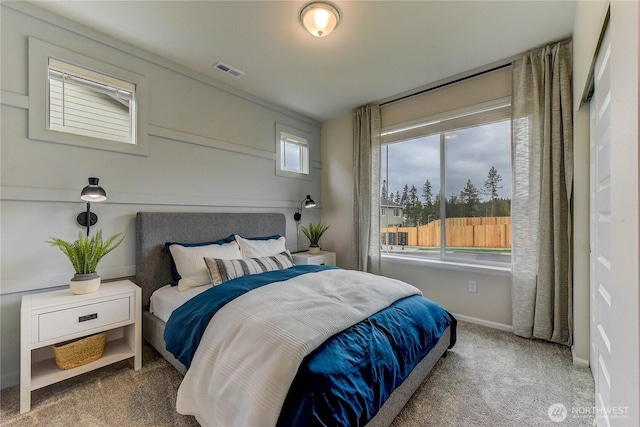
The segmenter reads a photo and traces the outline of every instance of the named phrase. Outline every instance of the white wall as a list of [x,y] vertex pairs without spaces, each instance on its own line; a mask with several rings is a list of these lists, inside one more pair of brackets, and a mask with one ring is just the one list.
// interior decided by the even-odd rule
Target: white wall
[[343,268],[353,268],[351,238],[353,234],[353,162],[352,129],[352,118],[350,114],[323,123],[322,132],[322,196],[323,204],[322,221],[331,226],[323,237],[322,241],[324,249],[336,252],[336,264]]
[[[1,387],[18,383],[19,361],[19,308],[22,295],[28,292],[67,285],[74,272],[63,254],[45,243],[50,236],[73,240],[81,229],[75,222],[75,216],[86,208],[78,197],[89,176],[98,176],[109,197],[105,203],[91,205],[99,217],[98,226],[108,235],[122,231],[127,235],[123,244],[100,263],[98,273],[105,279],[135,275],[135,214],[139,211],[243,211],[282,212],[287,214],[288,247],[296,250],[296,232],[293,215],[305,195],[311,194],[319,208],[304,210],[303,223],[321,220],[320,146],[321,124],[309,118],[232,89],[225,84],[44,11],[28,3],[3,2],[1,8],[1,164],[0,249],[1,262],[0,285]],[[149,147],[147,156],[142,156],[28,139],[28,106],[44,100],[29,98],[28,66],[28,37],[33,37],[145,76],[149,87]],[[275,176],[275,122],[307,132],[311,145],[311,180],[305,180]]]

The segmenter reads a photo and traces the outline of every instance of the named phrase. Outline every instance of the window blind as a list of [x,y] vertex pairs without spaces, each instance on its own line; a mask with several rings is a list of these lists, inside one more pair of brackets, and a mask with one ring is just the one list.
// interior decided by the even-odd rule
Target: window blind
[[48,71],[49,91],[49,129],[126,143],[135,144],[135,136],[132,116],[135,106],[135,85],[118,79],[51,58]]
[[497,122],[510,119],[511,113],[510,99],[509,97],[486,102],[472,107],[449,112],[413,121],[402,123],[382,129],[381,140],[382,144],[389,143],[398,142],[406,140],[436,134],[442,132],[467,128],[475,126]]

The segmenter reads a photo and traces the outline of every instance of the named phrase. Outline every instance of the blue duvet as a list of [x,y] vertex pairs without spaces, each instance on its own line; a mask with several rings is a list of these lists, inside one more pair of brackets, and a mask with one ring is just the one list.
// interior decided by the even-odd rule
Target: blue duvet
[[[396,387],[406,378],[421,359],[433,348],[448,326],[452,326],[450,348],[455,344],[455,319],[438,305],[421,296],[412,296],[401,300],[328,340],[305,358],[299,369],[285,402],[278,422],[279,426],[336,425],[363,425],[371,419]],[[304,265],[283,270],[235,279],[204,292],[175,310],[167,323],[165,334],[166,347],[188,368],[208,322],[217,311],[230,301],[248,291],[278,281],[288,280],[301,274],[311,273],[335,267]]]

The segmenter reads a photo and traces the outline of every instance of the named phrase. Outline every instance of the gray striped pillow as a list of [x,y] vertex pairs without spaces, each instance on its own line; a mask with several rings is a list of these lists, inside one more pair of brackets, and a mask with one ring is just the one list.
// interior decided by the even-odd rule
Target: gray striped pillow
[[288,250],[272,256],[265,257],[244,259],[229,260],[214,258],[204,258],[211,279],[211,283],[215,286],[232,279],[244,276],[289,268],[293,266],[292,258]]

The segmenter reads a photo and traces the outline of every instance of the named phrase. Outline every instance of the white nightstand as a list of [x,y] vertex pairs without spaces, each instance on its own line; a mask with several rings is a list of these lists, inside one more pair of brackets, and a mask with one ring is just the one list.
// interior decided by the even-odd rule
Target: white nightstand
[[[31,405],[31,391],[113,363],[133,357],[135,371],[142,368],[141,315],[141,288],[130,281],[124,280],[110,283],[102,283],[99,290],[93,293],[81,295],[73,295],[70,290],[64,290],[26,295],[22,297],[21,314],[21,356],[20,379],[20,413],[29,412]],[[96,333],[109,330],[103,356],[94,362],[66,370],[58,369],[50,345]]]
[[336,266],[336,256],[335,252],[321,251],[316,254],[312,254],[307,251],[303,252],[293,253],[292,254],[293,261],[295,265],[311,264],[316,265],[325,265]]

